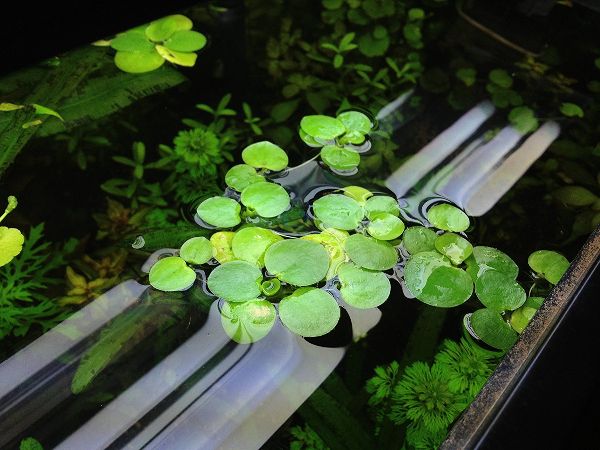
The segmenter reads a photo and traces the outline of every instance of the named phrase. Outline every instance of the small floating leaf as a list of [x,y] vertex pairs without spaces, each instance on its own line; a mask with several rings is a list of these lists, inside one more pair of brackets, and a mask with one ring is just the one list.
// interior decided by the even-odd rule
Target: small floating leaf
[[270,230],[254,226],[250,226],[242,229],[235,233],[232,243],[232,247],[233,253],[237,259],[243,260],[251,263],[259,267],[264,267],[264,255],[269,246],[283,239],[281,236]]
[[373,196],[372,192],[360,186],[347,186],[342,189],[345,195],[353,199],[358,202],[362,206],[364,206],[366,202],[369,198]]
[[326,140],[332,140],[346,132],[346,128],[340,120],[329,116],[321,115],[307,115],[301,121],[300,126],[303,131],[314,138]]
[[169,62],[186,67],[194,67],[197,57],[196,53],[186,52],[180,52],[173,50],[161,45],[156,45],[155,48],[159,55]]
[[326,276],[329,266],[329,259],[328,254],[324,247],[318,243],[312,241],[301,239],[290,239],[278,242],[270,246],[267,250],[265,254],[264,260],[267,270],[281,280],[290,284],[297,286],[307,286],[318,283]]
[[157,42],[164,41],[172,36],[176,31],[187,30],[191,30],[193,23],[187,16],[176,14],[178,15],[171,15],[152,22],[150,24],[145,30],[146,36],[151,40]]
[[212,245],[213,251],[213,257],[221,264],[226,262],[231,261],[236,259],[233,253],[232,246],[232,240],[236,233],[229,231],[220,231],[215,233],[210,237],[210,241]]
[[499,311],[514,310],[523,305],[526,299],[526,294],[523,288],[510,276],[494,270],[488,270],[478,277],[475,283],[475,288],[476,294],[479,299],[487,308]]
[[16,256],[21,252],[24,241],[24,237],[20,230],[13,228],[9,228],[4,226],[0,226],[0,267],[7,264]]
[[117,51],[132,52],[150,52],[154,51],[154,44],[148,40],[143,31],[139,30],[132,30],[118,35],[110,41],[110,46]]
[[275,278],[271,278],[266,280],[261,284],[261,290],[265,295],[270,296],[276,294],[279,290],[281,286],[279,279]]
[[320,198],[313,203],[313,210],[317,218],[323,223],[324,227],[329,227],[344,230],[352,230],[356,228],[364,217],[364,211],[358,202],[347,196],[339,194],[329,194]]
[[558,283],[570,265],[569,261],[561,254],[550,250],[539,250],[534,252],[529,256],[528,261],[529,266],[540,276],[544,278],[554,285]]
[[266,181],[263,176],[257,173],[255,168],[246,164],[241,164],[233,166],[229,169],[225,176],[225,183],[231,188],[239,192],[243,191],[248,185],[258,182]]
[[320,147],[324,144],[322,144],[317,141],[311,136],[301,129],[299,129],[298,134],[299,132],[299,136],[303,142],[309,146],[315,148]]
[[205,222],[216,227],[223,228],[229,228],[238,225],[241,221],[240,215],[241,207],[238,202],[230,198],[217,196],[206,199],[198,206],[197,211],[198,216]]
[[275,183],[267,182],[257,182],[249,185],[241,192],[241,201],[244,206],[253,210],[260,216],[268,218],[278,216],[290,207],[290,200],[289,195],[283,187]]
[[404,269],[404,278],[407,288],[418,299],[429,305],[439,307],[453,307],[461,304],[470,298],[473,290],[473,284],[468,274],[461,269],[453,267],[448,259],[434,251],[416,253],[410,257]]
[[181,30],[173,33],[169,39],[164,42],[165,47],[178,52],[194,52],[200,50],[206,45],[207,39],[202,33],[190,30]]
[[402,242],[404,247],[411,255],[417,253],[435,250],[435,241],[438,235],[432,230],[422,226],[413,226],[406,229],[403,234]]
[[279,304],[279,315],[283,324],[292,332],[304,337],[315,337],[325,335],[334,329],[340,318],[341,313],[338,305],[335,299],[330,294],[323,290],[316,288],[307,287],[298,289],[291,295],[283,298]]
[[461,209],[449,204],[439,204],[434,206],[427,211],[427,217],[429,221],[435,227],[446,231],[459,232],[465,231],[469,227],[470,223],[468,216]]
[[401,219],[389,213],[377,213],[371,215],[371,219],[367,227],[367,230],[370,235],[377,239],[384,240],[392,240],[398,238],[403,233],[405,226]]
[[358,166],[360,162],[360,157],[359,153],[353,150],[333,145],[326,145],[321,150],[320,154],[322,161],[330,167],[337,170],[351,170]]
[[240,302],[254,299],[260,295],[260,285],[262,282],[262,271],[254,265],[245,261],[230,261],[216,267],[210,274],[207,281],[208,287],[213,294],[228,301],[236,302]]
[[334,277],[337,273],[339,266],[348,260],[344,248],[345,241],[349,235],[346,231],[329,228],[320,233],[306,235],[300,238],[301,239],[317,242],[324,246],[329,255],[329,268],[325,278],[328,280]]
[[477,336],[485,343],[495,348],[502,350],[509,350],[518,339],[518,335],[504,319],[499,312],[485,308],[473,312],[470,318],[470,323],[471,327]]
[[519,308],[512,312],[510,319],[510,324],[517,333],[521,334],[527,326],[537,311],[537,309],[523,305],[523,306]]
[[185,290],[191,287],[196,279],[196,274],[194,270],[190,268],[182,258],[175,256],[170,256],[158,260],[151,268],[149,274],[149,282],[155,289],[166,292],[181,291]]
[[347,111],[338,115],[337,118],[348,130],[352,131],[356,131],[364,135],[365,134],[369,133],[372,127],[372,123],[368,116],[360,112],[356,111]]
[[156,50],[152,49],[152,51],[144,52],[131,52],[117,51],[114,58],[115,65],[124,72],[133,73],[143,73],[155,70],[164,64],[165,60]]
[[284,169],[288,166],[288,157],[284,150],[278,146],[268,141],[262,141],[251,144],[242,151],[242,158],[245,163],[253,167],[261,169],[262,168],[274,171],[280,171]]
[[201,265],[209,261],[213,256],[213,250],[211,242],[204,237],[196,237],[189,239],[183,243],[180,249],[180,257],[190,264]]
[[470,274],[474,281],[486,271],[492,269],[505,274],[514,280],[516,279],[519,271],[517,264],[506,254],[492,247],[480,246],[473,247],[472,255],[466,260],[467,266],[467,272]]
[[361,268],[352,263],[345,263],[340,266],[338,273],[339,279],[341,283],[340,293],[345,302],[354,307],[362,309],[373,308],[379,306],[385,302],[389,296],[391,291],[391,285],[389,279],[384,273]]
[[399,216],[400,210],[398,202],[395,198],[381,195],[377,195],[370,198],[366,201],[365,208],[366,214],[369,219],[371,219],[372,214],[387,213],[395,216]]
[[345,244],[345,250],[352,261],[359,266],[371,270],[387,270],[393,267],[398,262],[398,254],[395,248],[387,242],[370,237],[365,236],[361,234],[354,234],[347,238]]
[[224,301],[220,310],[221,320],[222,325],[227,335],[234,341],[241,344],[247,344],[256,342],[266,336],[272,328],[276,319],[276,313],[275,308],[269,301],[257,299],[243,302],[230,302]]
[[454,265],[459,265],[471,255],[474,247],[464,238],[454,233],[444,233],[436,238],[434,244],[436,249],[441,253],[449,258]]

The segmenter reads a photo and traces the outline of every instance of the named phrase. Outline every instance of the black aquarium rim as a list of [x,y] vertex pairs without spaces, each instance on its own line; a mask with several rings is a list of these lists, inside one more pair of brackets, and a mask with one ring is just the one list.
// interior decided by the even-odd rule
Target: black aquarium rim
[[[600,225],[589,237],[578,253],[568,270],[561,280],[552,290],[543,304],[517,342],[507,353],[476,398],[454,424],[445,440],[439,448],[445,450],[499,447],[495,446],[492,436],[498,431],[505,432],[504,428],[512,428],[512,418],[508,417],[511,409],[520,407],[514,393],[519,388],[528,387],[531,370],[545,353],[549,353],[551,338],[561,329],[570,325],[564,319],[572,309],[585,308],[576,301],[586,289],[588,283],[600,268]],[[513,437],[503,437],[503,444],[526,444],[535,440],[539,433],[548,433],[550,429],[536,430],[534,423],[540,423],[543,418],[537,418],[531,422],[531,436],[525,436],[517,431]],[[552,408],[552,399],[547,399],[540,404],[540,393],[537,391],[536,403],[527,406],[539,414],[545,407]],[[548,373],[548,377],[551,381],[554,374]],[[559,443],[555,442],[553,448],[558,448]],[[565,380],[554,380],[559,384]],[[569,380],[575,384],[578,380]],[[494,427],[503,428],[495,431]],[[553,361],[559,365],[561,361]]]

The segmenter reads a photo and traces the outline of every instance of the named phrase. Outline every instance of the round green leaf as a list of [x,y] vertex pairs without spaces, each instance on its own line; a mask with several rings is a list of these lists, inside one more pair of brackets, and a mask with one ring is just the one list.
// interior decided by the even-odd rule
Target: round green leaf
[[146,36],[151,40],[157,42],[164,41],[172,36],[176,31],[187,30],[191,30],[193,24],[191,20],[185,16],[181,15],[170,15],[155,21],[151,22],[145,31]]
[[339,194],[329,194],[320,198],[313,203],[313,210],[317,219],[322,222],[324,227],[329,227],[344,230],[351,230],[356,229],[364,216],[364,211],[360,204],[351,198],[347,196]]
[[569,267],[570,263],[564,256],[557,252],[546,250],[539,250],[534,252],[529,256],[528,261],[529,266],[540,276],[544,278],[554,285],[556,285]]
[[398,238],[403,233],[405,226],[401,219],[389,213],[378,213],[371,215],[371,219],[367,227],[367,230],[370,235],[377,239],[384,240],[392,240]]
[[313,148],[320,147],[324,145],[315,140],[315,139],[300,128],[298,131],[299,135],[299,136],[304,143]]
[[340,170],[351,170],[358,166],[360,162],[360,155],[356,151],[342,147],[331,145],[326,145],[321,150],[320,155],[323,162],[333,169]]
[[205,222],[216,227],[223,228],[229,228],[238,225],[241,221],[240,215],[241,207],[235,200],[225,197],[212,197],[205,200],[198,206],[197,211],[198,216]]
[[404,269],[404,281],[406,286],[413,295],[418,297],[424,288],[427,281],[434,269],[444,266],[451,267],[451,265],[447,258],[435,251],[424,251],[412,255],[408,260]]
[[321,115],[307,115],[301,121],[300,126],[302,130],[313,138],[325,140],[332,140],[346,132],[346,128],[340,120],[329,116]]
[[338,115],[337,118],[346,128],[348,130],[352,131],[356,131],[364,135],[365,134],[369,133],[372,127],[372,123],[368,116],[360,112],[356,111],[347,111]]
[[339,266],[347,260],[344,248],[345,241],[349,235],[346,231],[329,228],[320,233],[309,234],[301,237],[300,239],[313,241],[319,243],[324,246],[329,256],[329,268],[325,278],[328,280],[334,277],[337,273]]
[[387,242],[370,237],[365,236],[361,234],[355,234],[348,237],[345,242],[345,250],[352,261],[359,266],[371,270],[386,270],[391,268],[398,262],[398,254],[395,248]]
[[505,70],[501,69],[493,69],[489,74],[489,79],[494,83],[503,88],[510,88],[513,83],[513,79]]
[[291,239],[278,242],[270,246],[265,253],[264,260],[267,270],[281,280],[290,284],[297,286],[307,286],[318,283],[326,276],[329,266],[329,259],[328,254],[324,247],[318,243],[312,241],[301,239]]
[[25,240],[23,234],[17,228],[9,228],[4,226],[0,226],[0,267],[7,264],[16,256],[21,252],[24,241]]
[[511,313],[510,324],[517,333],[521,334],[527,326],[535,314],[538,309],[532,308],[524,305]]
[[471,296],[473,291],[473,283],[470,277],[464,270],[454,267],[441,266],[434,269],[428,279],[422,291],[417,298],[423,302],[432,306],[441,307],[454,307],[462,304],[468,300]]
[[158,260],[151,268],[149,274],[149,282],[155,289],[166,292],[178,291],[182,291],[191,287],[196,279],[196,274],[194,270],[190,268],[182,258],[175,256],[170,256]]
[[131,52],[117,51],[114,58],[115,64],[122,71],[130,73],[143,73],[155,70],[161,66],[164,63],[165,59],[154,50],[147,52]]
[[466,260],[467,267],[467,271],[475,281],[479,277],[486,271],[492,269],[502,273],[508,276],[514,280],[517,278],[519,269],[516,263],[506,254],[492,247],[480,246],[473,247],[472,255]]
[[189,239],[183,243],[180,249],[180,257],[189,263],[199,265],[204,264],[210,260],[213,256],[213,250],[211,242],[204,237],[195,237]]
[[441,307],[453,307],[462,304],[472,296],[473,284],[468,274],[459,268],[452,267],[447,258],[434,251],[416,253],[409,258],[404,270],[404,279],[406,286],[415,297],[421,301],[432,306]]
[[340,138],[339,143],[344,145],[347,144],[351,144],[358,145],[362,144],[365,140],[365,136],[361,133],[357,131],[348,131]]
[[246,207],[255,211],[260,216],[268,218],[278,216],[290,207],[290,200],[289,195],[285,189],[276,183],[266,182],[257,182],[249,185],[241,192],[241,201]]
[[233,253],[236,258],[249,262],[260,267],[264,267],[264,255],[269,246],[283,239],[281,236],[270,230],[254,226],[250,226],[237,231],[232,241],[232,247]]
[[221,321],[223,328],[228,336],[237,343],[244,344],[254,343],[266,336],[272,328],[276,319],[276,312],[275,308],[269,301],[257,299],[243,302],[230,302],[224,301],[220,309]]
[[471,255],[473,251],[473,247],[465,238],[453,233],[444,233],[436,238],[434,244],[436,249],[441,253],[449,258],[454,265],[459,265]]
[[373,214],[386,213],[396,216],[399,216],[400,210],[397,200],[392,197],[380,195],[375,196],[371,197],[366,201],[365,206],[366,216],[370,219]]
[[280,171],[284,169],[288,166],[288,157],[284,150],[278,146],[268,141],[260,141],[247,146],[242,152],[242,158],[245,163],[256,168],[262,168],[274,171]]
[[213,294],[228,301],[235,302],[240,302],[255,299],[260,293],[260,287],[262,280],[262,271],[254,265],[245,261],[230,261],[216,267],[210,274],[207,281],[208,287]]
[[274,295],[280,290],[281,286],[279,279],[275,278],[270,278],[266,280],[261,284],[261,290],[265,295],[270,296]]
[[437,235],[433,230],[420,226],[413,226],[406,229],[403,234],[402,242],[405,249],[407,250],[409,254],[413,255],[417,253],[435,250],[435,242]]
[[132,52],[140,52],[145,53],[154,52],[154,46],[146,37],[142,30],[132,30],[125,33],[118,35],[113,39],[111,41],[111,47],[117,51]]
[[523,305],[526,299],[526,294],[523,288],[510,276],[494,270],[488,270],[478,277],[475,283],[475,292],[482,304],[488,308],[499,311],[514,310]]
[[173,33],[170,38],[165,41],[164,45],[171,50],[182,52],[194,52],[200,50],[206,45],[207,39],[202,33],[190,30],[181,30]]
[[430,223],[435,227],[446,231],[459,232],[465,231],[469,227],[470,223],[468,216],[463,211],[456,207],[449,204],[439,204],[434,206],[427,211],[427,217]]
[[369,198],[373,196],[372,192],[360,186],[347,186],[342,189],[345,195],[353,199],[358,202],[362,206],[364,206]]
[[282,299],[279,304],[279,315],[283,324],[292,332],[304,337],[315,337],[325,335],[334,329],[340,318],[341,313],[338,305],[335,299],[330,294],[323,290],[315,288],[301,288],[296,290],[293,294]]
[[155,48],[159,55],[171,63],[187,67],[193,67],[196,61],[197,57],[196,53],[186,52],[178,52],[161,45],[156,45]]
[[341,284],[340,291],[341,295],[345,302],[354,307],[362,309],[366,309],[379,306],[385,302],[389,296],[391,291],[391,285],[387,276],[381,272],[372,271],[361,268],[352,263],[343,263],[338,270],[338,276]]
[[243,191],[248,185],[258,182],[265,181],[264,177],[256,172],[254,167],[244,164],[240,164],[234,166],[229,169],[225,176],[225,183],[231,188],[239,192]]
[[474,333],[485,343],[495,348],[502,350],[509,350],[518,339],[518,335],[496,310],[486,309],[480,309],[472,313],[470,317],[470,325]]
[[215,233],[210,237],[210,241],[213,249],[213,257],[221,264],[230,261],[235,260],[232,248],[232,240],[236,233],[229,231],[220,231]]

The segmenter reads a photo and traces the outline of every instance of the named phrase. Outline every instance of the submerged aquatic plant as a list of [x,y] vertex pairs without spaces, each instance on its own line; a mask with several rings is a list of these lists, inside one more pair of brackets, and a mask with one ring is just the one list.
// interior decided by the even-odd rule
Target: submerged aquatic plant
[[329,448],[320,437],[309,425],[305,424],[303,427],[295,426],[290,429],[290,433],[293,439],[290,444],[290,450],[328,450]]
[[414,426],[435,433],[446,429],[458,416],[467,405],[467,398],[463,394],[453,391],[449,386],[452,378],[446,367],[437,363],[430,366],[426,363],[417,361],[406,368],[392,395],[393,404],[391,408],[390,417],[397,424],[409,422]]
[[467,394],[469,399],[474,398],[481,389],[497,365],[498,359],[498,355],[484,350],[464,338],[460,338],[460,343],[447,339],[442,343],[441,349],[435,356],[435,363],[441,365],[446,369],[449,380],[449,388],[456,392]]
[[375,368],[375,376],[367,380],[366,387],[366,391],[371,395],[368,402],[371,406],[377,405],[390,398],[399,379],[399,365],[397,361],[392,361],[387,367],[379,366]]
[[57,284],[61,281],[52,275],[53,271],[65,264],[64,256],[72,250],[75,242],[70,242],[60,251],[50,252],[50,242],[42,242],[44,225],[40,224],[31,228],[24,242],[21,253],[12,260],[10,264],[0,267],[0,340],[10,334],[17,336],[24,336],[33,326],[38,325],[44,330],[52,327],[64,317],[66,313],[56,302],[46,296],[47,287]]

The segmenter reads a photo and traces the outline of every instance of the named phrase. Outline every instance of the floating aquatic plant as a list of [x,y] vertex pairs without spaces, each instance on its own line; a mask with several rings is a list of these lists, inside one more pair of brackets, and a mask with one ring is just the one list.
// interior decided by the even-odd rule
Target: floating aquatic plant
[[338,322],[340,317],[340,310],[336,301],[330,293],[320,289],[309,287],[304,287],[296,290],[292,295],[283,298],[279,304],[279,313],[282,323],[293,332],[304,337],[314,337],[326,334],[332,330]]
[[568,268],[570,264],[568,260],[564,256],[557,252],[546,250],[539,250],[534,252],[529,256],[528,261],[529,266],[540,276],[544,278],[554,285],[558,283]]
[[[25,238],[19,229],[2,226],[0,228],[0,267],[7,264],[16,256],[21,252]],[[0,222],[11,212],[17,207],[18,203],[16,197],[10,195],[7,200],[8,204],[4,212],[0,217]]]
[[158,69],[166,61],[182,66],[190,67],[194,66],[197,56],[194,52],[203,48],[207,44],[207,39],[203,34],[192,30],[193,24],[188,17],[178,14],[168,16],[152,22],[148,25],[135,28],[118,35],[110,41],[110,46],[117,51],[114,58],[116,66],[123,71],[131,73],[143,73]]
[[167,292],[187,290],[193,284],[196,279],[196,273],[188,266],[183,258],[176,256],[168,256],[157,261],[152,267],[149,273],[149,282],[156,289]]

